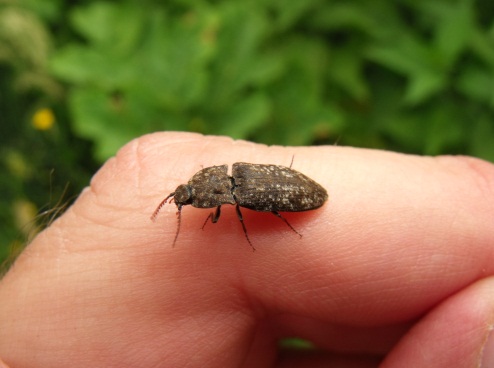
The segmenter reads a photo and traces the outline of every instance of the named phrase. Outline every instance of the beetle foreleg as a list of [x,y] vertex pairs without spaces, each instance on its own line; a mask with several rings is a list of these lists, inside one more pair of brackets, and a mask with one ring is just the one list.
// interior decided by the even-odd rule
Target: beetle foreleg
[[181,225],[181,214],[182,206],[180,205],[176,206],[178,207],[177,216],[178,222],[176,234],[174,239],[172,247],[174,247],[178,237]]
[[215,213],[211,212],[206,219],[202,227],[203,230],[204,228],[210,218],[212,223],[216,223],[219,219],[221,212],[221,206],[217,206]]

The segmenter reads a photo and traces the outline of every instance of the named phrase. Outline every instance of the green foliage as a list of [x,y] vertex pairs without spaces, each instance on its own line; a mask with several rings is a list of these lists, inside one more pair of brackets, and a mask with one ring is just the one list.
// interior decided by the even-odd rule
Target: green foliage
[[[19,203],[34,203],[38,209],[53,198],[58,201],[67,182],[71,183],[70,197],[86,184],[95,167],[134,137],[157,130],[175,130],[219,134],[271,144],[300,145],[336,143],[434,155],[444,153],[470,154],[494,161],[494,22],[494,6],[487,0],[402,0],[398,1],[320,0],[291,1],[287,0],[215,1],[197,0],[147,1],[125,0],[117,2],[83,0],[70,5],[57,0],[0,0],[0,61],[1,155],[0,164],[7,174],[0,182],[0,205],[6,230],[0,232],[0,241],[7,244],[15,231]],[[33,115],[46,108],[55,113],[55,122],[33,123]]]
[[376,2],[314,0],[301,2],[260,0],[248,2],[173,1],[166,4],[130,1],[117,3],[94,1],[70,10],[70,26],[84,41],[68,43],[54,53],[51,62],[51,72],[70,86],[68,98],[75,133],[95,143],[97,159],[102,160],[114,154],[117,148],[134,137],[154,130],[190,130],[210,134],[221,134],[268,143],[295,145],[338,142],[364,146],[390,148],[426,154],[438,154],[442,152],[481,152],[484,157],[494,159],[484,141],[485,124],[492,119],[492,101],[493,43],[488,24],[481,24],[477,18],[483,2],[467,0]]
[[[52,76],[47,67],[53,50],[54,41],[48,22],[58,17],[57,2],[49,0],[43,1],[33,0],[22,2],[0,2],[0,169],[2,173],[0,179],[0,272],[3,261],[11,259],[34,234],[40,225],[50,220],[50,216],[42,216],[37,222],[36,215],[41,211],[56,212],[59,199],[67,200],[76,195],[87,182],[96,165],[86,158],[91,156],[88,143],[74,137],[69,128],[63,105],[63,90],[59,82]],[[36,113],[44,109],[55,112],[57,119],[55,123],[45,116],[43,125],[35,128],[33,119]],[[48,130],[50,124],[54,125]]]
[[74,118],[75,129],[79,134],[96,141],[97,157],[102,159],[114,154],[117,148],[134,137],[155,130],[196,130],[209,133],[230,135],[237,138],[244,137],[267,120],[270,112],[270,101],[265,88],[279,73],[281,63],[280,54],[260,50],[268,28],[266,20],[255,7],[230,3],[213,7],[204,3],[195,8],[177,10],[170,7],[146,7],[134,2],[119,5],[98,2],[72,12],[71,21],[75,29],[88,40],[89,44],[72,44],[60,50],[52,59],[52,70],[61,78],[76,86],[68,98]]

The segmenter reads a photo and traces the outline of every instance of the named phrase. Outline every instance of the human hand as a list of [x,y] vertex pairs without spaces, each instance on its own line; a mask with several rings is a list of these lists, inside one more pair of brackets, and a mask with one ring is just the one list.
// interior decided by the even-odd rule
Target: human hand
[[[494,170],[489,163],[466,157],[422,157],[343,147],[269,147],[223,138],[181,133],[158,133],[139,138],[126,146],[95,175],[90,185],[67,212],[34,239],[0,283],[0,356],[9,367],[314,367],[453,367],[477,367],[485,344],[484,367],[494,367],[494,336],[487,340],[494,321]],[[188,206],[183,208],[181,232],[175,247],[171,248],[176,229],[175,205],[165,205],[155,223],[148,220],[159,201],[203,167],[239,161],[288,165],[295,154],[293,168],[311,177],[328,190],[329,200],[320,210],[283,214],[303,236],[302,240],[272,214],[243,210],[244,220],[257,252],[252,252],[232,206],[224,205],[219,223],[199,229],[212,209],[202,210]],[[312,341],[319,349],[303,351],[279,351],[277,340],[294,336]]]

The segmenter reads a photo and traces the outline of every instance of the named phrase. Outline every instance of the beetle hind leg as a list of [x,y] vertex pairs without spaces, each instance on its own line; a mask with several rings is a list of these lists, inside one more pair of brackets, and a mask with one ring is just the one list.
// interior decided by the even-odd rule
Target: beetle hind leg
[[300,238],[302,238],[302,234],[301,234],[296,230],[293,227],[278,211],[271,211],[272,213],[286,223],[290,228],[290,229],[298,235],[299,235]]
[[240,210],[240,207],[237,203],[236,209],[237,215],[240,221],[246,238],[250,246],[252,247],[253,251],[255,251],[256,250],[252,243],[251,242],[249,237],[247,231],[246,227],[244,223],[242,214]]

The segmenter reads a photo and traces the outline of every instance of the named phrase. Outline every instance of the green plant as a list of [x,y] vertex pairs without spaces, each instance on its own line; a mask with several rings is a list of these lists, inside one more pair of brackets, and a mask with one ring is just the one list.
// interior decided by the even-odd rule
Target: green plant
[[57,19],[59,9],[56,1],[34,1],[0,2],[0,169],[2,173],[0,177],[0,267],[6,259],[11,261],[42,225],[50,221],[53,213],[59,212],[65,202],[73,198],[89,180],[90,174],[97,167],[92,161],[88,142],[76,138],[71,134],[62,100],[63,88],[48,70],[48,61],[53,49],[54,39],[49,24]]

